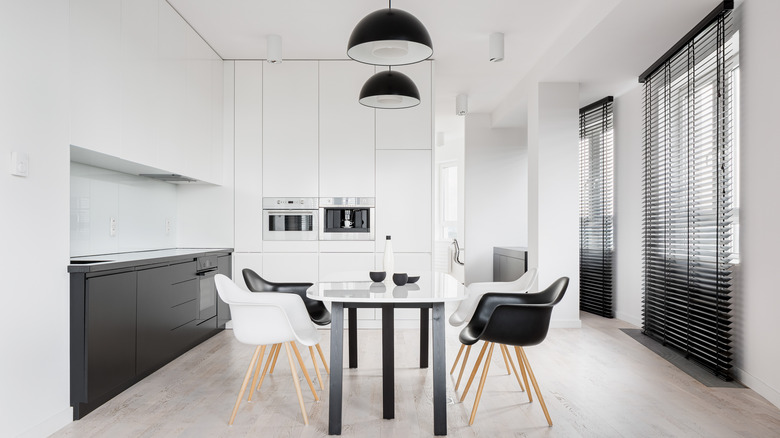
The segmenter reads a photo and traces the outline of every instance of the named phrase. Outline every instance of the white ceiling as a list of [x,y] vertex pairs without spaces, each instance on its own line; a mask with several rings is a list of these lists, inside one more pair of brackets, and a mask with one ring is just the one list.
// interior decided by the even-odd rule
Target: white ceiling
[[[518,126],[524,124],[518,112],[523,103],[528,86],[540,80],[571,81],[582,82],[583,102],[600,93],[618,94],[636,82],[636,77],[718,4],[720,0],[413,0],[395,0],[393,6],[410,12],[423,22],[431,35],[434,44],[436,117],[438,125],[449,126],[455,110],[455,96],[460,93],[468,94],[470,113],[492,113],[497,124],[504,126]],[[346,59],[346,44],[352,30],[359,20],[372,11],[387,7],[387,2],[375,0],[167,0],[223,59],[262,59],[266,57],[265,36],[269,34],[282,35],[284,59]],[[491,32],[505,32],[505,61],[498,63],[488,62],[488,39]]]

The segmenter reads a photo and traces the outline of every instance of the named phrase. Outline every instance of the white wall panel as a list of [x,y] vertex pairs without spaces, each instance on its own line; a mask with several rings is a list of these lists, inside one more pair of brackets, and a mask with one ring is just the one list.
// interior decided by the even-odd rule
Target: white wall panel
[[258,252],[262,250],[262,174],[263,152],[262,148],[263,118],[262,83],[263,65],[261,61],[235,61],[235,203],[235,250],[243,252]]

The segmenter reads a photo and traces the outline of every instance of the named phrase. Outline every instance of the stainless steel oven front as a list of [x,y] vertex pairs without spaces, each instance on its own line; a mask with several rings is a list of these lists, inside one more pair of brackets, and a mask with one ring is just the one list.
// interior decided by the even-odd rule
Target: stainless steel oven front
[[375,206],[375,198],[365,197],[339,197],[335,198],[319,198],[320,212],[320,240],[374,240],[375,232],[374,226]]
[[263,240],[318,240],[319,214],[317,207],[317,198],[263,198]]

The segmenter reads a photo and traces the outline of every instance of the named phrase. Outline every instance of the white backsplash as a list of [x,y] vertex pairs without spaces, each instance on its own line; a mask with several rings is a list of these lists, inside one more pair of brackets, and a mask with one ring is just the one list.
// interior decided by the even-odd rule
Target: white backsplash
[[[79,256],[176,247],[177,190],[175,185],[150,179],[77,163],[71,161],[70,184],[70,256]],[[116,236],[110,236],[110,218],[116,218]],[[170,231],[166,232],[166,220],[170,221]]]

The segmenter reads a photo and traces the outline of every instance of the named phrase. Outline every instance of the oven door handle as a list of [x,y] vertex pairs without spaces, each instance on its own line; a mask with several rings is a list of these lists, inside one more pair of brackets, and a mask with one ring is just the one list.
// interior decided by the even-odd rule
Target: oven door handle
[[315,215],[319,214],[318,211],[312,210],[264,210],[265,213],[271,215]]
[[205,270],[205,271],[196,272],[196,276],[202,277],[213,276],[217,274],[218,268],[214,268],[214,269]]

